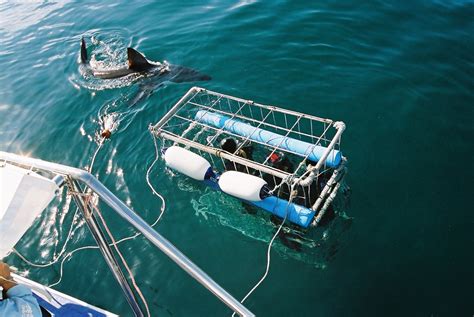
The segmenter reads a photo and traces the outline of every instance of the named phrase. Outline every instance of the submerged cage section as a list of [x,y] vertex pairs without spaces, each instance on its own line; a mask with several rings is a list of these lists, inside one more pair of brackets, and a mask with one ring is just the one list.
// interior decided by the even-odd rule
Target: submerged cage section
[[[242,199],[266,210],[282,218],[288,217],[290,221],[302,227],[317,225],[335,196],[345,173],[346,158],[342,154],[340,147],[341,136],[345,128],[344,123],[284,109],[273,106],[264,105],[197,87],[193,87],[183,96],[161,120],[150,128],[153,135],[161,140],[162,151],[168,166],[193,178],[204,181],[207,185]],[[261,184],[260,193],[248,191],[257,190]]]

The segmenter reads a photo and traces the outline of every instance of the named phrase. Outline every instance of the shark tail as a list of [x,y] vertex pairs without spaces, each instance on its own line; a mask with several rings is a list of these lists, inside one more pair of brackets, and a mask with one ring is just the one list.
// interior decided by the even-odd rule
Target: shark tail
[[87,60],[88,58],[86,44],[84,38],[82,38],[81,41],[81,52],[80,50],[81,56],[81,62],[83,63],[87,63]]

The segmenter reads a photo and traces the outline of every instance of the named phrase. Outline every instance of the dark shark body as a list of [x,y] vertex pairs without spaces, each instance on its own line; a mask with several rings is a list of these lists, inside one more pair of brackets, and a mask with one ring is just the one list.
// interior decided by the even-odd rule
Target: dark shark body
[[[165,63],[154,63],[149,61],[140,53],[132,48],[127,48],[127,65],[123,67],[115,69],[91,69],[93,76],[103,79],[113,79],[127,76],[133,74],[142,74],[148,77],[153,77],[158,76],[162,81],[166,80],[178,83],[194,81],[206,81],[212,78],[193,69],[177,65],[173,65]],[[84,65],[88,63],[88,57],[86,44],[83,38],[81,41],[81,61]]]

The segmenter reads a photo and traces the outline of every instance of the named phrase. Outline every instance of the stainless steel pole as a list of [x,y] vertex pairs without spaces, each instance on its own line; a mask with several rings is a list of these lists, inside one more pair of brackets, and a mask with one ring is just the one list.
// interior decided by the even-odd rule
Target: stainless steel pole
[[[139,317],[143,317],[144,315],[127,280],[124,275],[104,235],[91,211],[89,214],[86,208],[87,204],[79,199],[76,195],[72,195],[76,204],[83,214],[85,221],[91,232],[106,262],[125,295],[126,299],[133,311],[135,316]],[[79,192],[83,192],[75,180],[68,178],[72,190]]]

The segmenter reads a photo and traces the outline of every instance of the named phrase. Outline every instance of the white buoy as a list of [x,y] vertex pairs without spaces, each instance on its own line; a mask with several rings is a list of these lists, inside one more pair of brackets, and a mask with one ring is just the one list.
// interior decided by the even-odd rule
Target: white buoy
[[58,188],[57,184],[51,180],[28,170],[10,164],[6,164],[0,167],[0,259],[6,256],[33,223],[35,219],[48,205],[53,199]]
[[228,194],[244,200],[253,201],[262,201],[261,193],[262,189],[268,183],[262,179],[262,178],[244,173],[236,171],[227,171],[222,174],[219,179],[218,184],[222,191]]
[[194,179],[199,180],[204,180],[207,172],[211,167],[209,162],[201,156],[183,148],[178,146],[172,146],[165,150],[164,157],[167,166],[177,171]]

